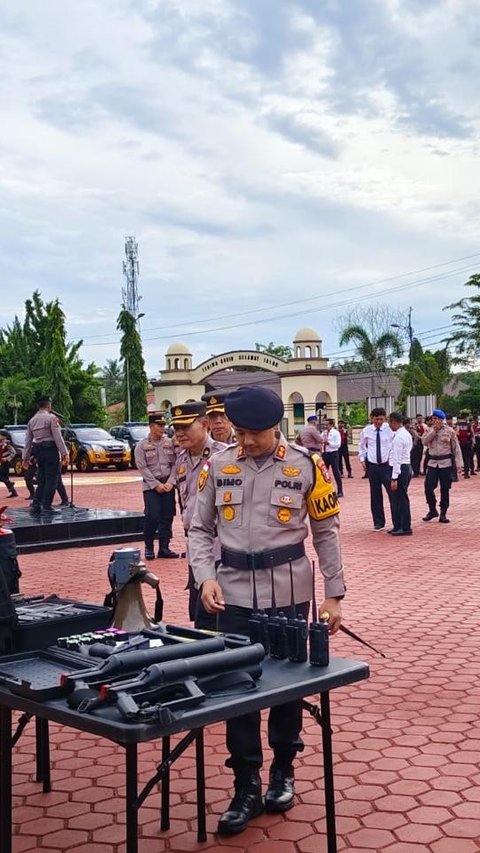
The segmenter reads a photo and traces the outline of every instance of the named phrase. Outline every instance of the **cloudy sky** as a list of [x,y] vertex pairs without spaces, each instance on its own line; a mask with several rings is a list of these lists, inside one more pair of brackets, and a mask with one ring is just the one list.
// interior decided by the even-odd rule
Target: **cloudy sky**
[[82,0],[0,0],[0,83],[2,114],[0,137],[0,250],[2,270],[0,326],[8,325],[37,287],[46,301],[58,296],[66,314],[70,339],[84,338],[83,358],[102,364],[118,355],[117,316],[120,308],[125,235],[135,235],[139,245],[142,333],[148,374],[153,377],[163,367],[165,348],[176,339],[190,344],[196,363],[223,350],[254,347],[255,341],[290,343],[298,327],[309,325],[320,331],[326,354],[338,355],[337,317],[356,304],[386,303],[394,309],[413,309],[413,326],[426,345],[439,341],[451,318],[441,307],[465,295],[464,281],[480,269],[480,106],[480,5],[477,0]]

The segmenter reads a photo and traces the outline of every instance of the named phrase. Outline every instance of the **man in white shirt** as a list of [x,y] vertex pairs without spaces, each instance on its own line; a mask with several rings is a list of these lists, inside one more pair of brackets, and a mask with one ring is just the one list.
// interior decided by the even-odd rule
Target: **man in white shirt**
[[375,531],[383,530],[385,526],[385,517],[382,486],[386,491],[391,505],[391,468],[389,462],[390,449],[393,438],[393,433],[386,421],[386,410],[379,407],[372,409],[370,416],[371,422],[362,431],[359,444],[359,458],[364,470],[368,472],[368,477],[370,486],[371,508]]
[[393,528],[387,532],[393,536],[412,536],[410,504],[408,494],[408,488],[412,475],[412,470],[410,462],[413,441],[410,433],[403,425],[403,419],[401,414],[393,411],[389,416],[389,425],[394,434],[389,457],[389,462],[392,467],[391,482],[391,499],[393,523]]
[[322,457],[327,468],[331,468],[334,476],[337,488],[337,497],[343,497],[342,481],[339,468],[339,451],[341,444],[341,437],[340,433],[335,427],[335,421],[332,419],[328,419],[326,429],[322,432],[321,437],[323,445],[323,450]]

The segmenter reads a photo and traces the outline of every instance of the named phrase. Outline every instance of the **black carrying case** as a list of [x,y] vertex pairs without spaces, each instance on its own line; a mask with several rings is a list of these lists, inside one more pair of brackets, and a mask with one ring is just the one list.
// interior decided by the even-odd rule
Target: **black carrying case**
[[61,598],[54,594],[47,596],[30,596],[15,595],[11,596],[0,574],[0,654],[43,649],[55,643],[58,637],[84,633],[108,627],[112,619],[112,609],[108,607]]

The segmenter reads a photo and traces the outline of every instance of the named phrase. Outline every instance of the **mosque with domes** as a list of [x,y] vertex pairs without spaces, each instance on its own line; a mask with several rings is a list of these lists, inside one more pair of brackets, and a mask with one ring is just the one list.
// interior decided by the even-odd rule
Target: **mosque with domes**
[[275,390],[283,400],[285,407],[284,431],[292,438],[309,415],[320,411],[330,417],[337,417],[337,377],[340,371],[329,367],[328,359],[322,356],[322,342],[317,332],[312,328],[304,327],[299,330],[293,340],[293,357],[284,359],[265,352],[253,350],[236,350],[216,355],[194,367],[192,354],[188,346],[181,342],[174,342],[168,348],[165,355],[165,368],[160,371],[160,377],[152,382],[157,410],[165,410],[182,403],[198,399],[206,392],[232,390],[244,384],[263,384]]

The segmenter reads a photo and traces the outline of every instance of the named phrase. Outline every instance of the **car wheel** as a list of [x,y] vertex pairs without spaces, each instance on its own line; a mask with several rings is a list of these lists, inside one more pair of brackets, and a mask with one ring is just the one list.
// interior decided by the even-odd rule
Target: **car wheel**
[[76,465],[77,470],[83,473],[91,471],[93,467],[88,457],[85,453],[79,455]]

